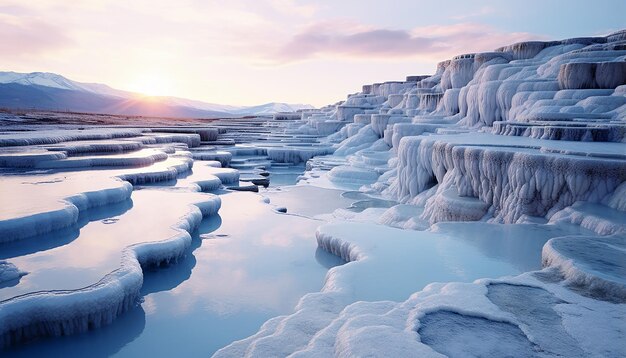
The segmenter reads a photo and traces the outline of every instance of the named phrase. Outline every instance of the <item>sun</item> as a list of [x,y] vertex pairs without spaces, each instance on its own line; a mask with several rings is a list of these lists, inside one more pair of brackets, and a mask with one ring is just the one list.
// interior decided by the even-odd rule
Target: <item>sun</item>
[[147,75],[142,75],[134,79],[129,88],[131,91],[138,92],[145,95],[150,96],[168,95],[168,93],[171,93],[171,83],[164,77],[159,75],[153,74],[145,74]]

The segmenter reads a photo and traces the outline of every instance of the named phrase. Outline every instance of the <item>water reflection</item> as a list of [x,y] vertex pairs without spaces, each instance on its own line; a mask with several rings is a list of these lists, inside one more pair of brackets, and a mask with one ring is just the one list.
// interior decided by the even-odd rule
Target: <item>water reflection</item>
[[[152,355],[161,356],[206,356],[235,340],[250,336],[267,320],[277,315],[290,313],[301,296],[321,289],[327,269],[342,263],[340,259],[317,248],[314,233],[320,222],[301,217],[287,216],[274,213],[271,206],[261,202],[259,195],[248,193],[224,193],[220,215],[203,220],[184,259],[168,267],[146,272],[142,289],[143,303],[129,315],[123,315],[110,326],[82,335],[58,339],[47,339],[25,346],[23,350],[11,351],[9,355],[24,356],[43,354],[71,356],[83,353],[80,347],[90,344],[94,351],[101,350],[107,355],[124,357]],[[131,316],[142,322],[142,330],[136,333],[137,322],[129,322]],[[118,337],[111,337],[111,331],[118,333]]]
[[123,202],[103,207],[98,207],[83,211],[80,214],[76,224],[70,227],[45,234],[22,240],[0,244],[0,259],[5,259],[13,257],[17,257],[44,251],[69,244],[79,236],[80,230],[90,222],[104,220],[108,218],[122,215],[133,207],[133,200],[125,200]]
[[470,245],[475,249],[479,250],[480,254],[490,258],[506,262],[512,265],[521,272],[536,270],[541,268],[541,255],[543,246],[550,238],[569,235],[577,235],[581,233],[580,227],[571,225],[511,224],[494,224],[479,222],[458,222],[456,223],[440,223],[432,227],[431,231],[445,234],[450,240]]
[[[91,285],[108,273],[118,268],[122,250],[132,244],[154,240],[161,240],[180,234],[171,225],[179,221],[183,215],[189,212],[189,203],[203,201],[208,199],[204,193],[176,193],[154,190],[133,191],[133,201],[97,209],[84,218],[89,222],[81,227],[78,236],[71,230],[51,235],[52,240],[42,240],[43,245],[39,246],[37,240],[24,240],[3,251],[11,263],[30,274],[23,276],[18,285],[0,289],[0,299],[4,299],[28,292],[56,289],[74,289]],[[149,220],[156,217],[160,220]],[[109,219],[104,223],[103,218]]]
[[295,185],[297,182],[299,177],[304,173],[305,169],[304,165],[302,164],[282,168],[278,167],[271,167],[267,170],[270,172],[270,187],[274,187],[291,185]]
[[333,212],[336,208],[349,208],[356,200],[344,197],[341,190],[320,188],[307,185],[299,185],[297,186],[291,186],[283,187],[278,190],[264,192],[263,195],[270,198],[270,204],[280,207],[286,207],[288,213],[312,217]]
[[[159,355],[206,356],[234,340],[243,338],[252,334],[269,318],[290,312],[303,294],[317,291],[321,288],[327,268],[332,266],[332,255],[321,253],[319,257],[312,255],[316,248],[314,233],[317,222],[304,218],[282,216],[273,212],[270,206],[261,202],[259,196],[251,193],[229,193],[222,195],[221,225],[211,221],[205,221],[194,239],[194,248],[187,260],[176,265],[146,275],[143,307],[146,313],[147,325],[140,337],[123,348],[117,355],[123,357],[152,354]],[[169,288],[176,279],[183,280],[177,287]],[[168,286],[161,284],[161,279],[170,282]],[[278,228],[293,228],[287,233]],[[174,346],[167,342],[178,342]]]
[[[536,259],[541,252],[541,246],[530,245],[530,252],[517,252],[521,259],[514,254],[486,256],[484,249],[488,247],[495,247],[492,252],[503,253],[521,246],[518,242],[526,239],[518,235],[506,240],[497,235],[486,236],[481,244],[477,245],[472,237],[477,233],[470,233],[465,236],[452,234],[452,230],[464,232],[464,223],[448,223],[448,231],[433,232],[405,230],[369,223],[337,222],[326,225],[321,229],[327,234],[354,244],[367,258],[352,264],[343,266],[335,271],[333,287],[347,287],[346,300],[350,302],[387,300],[404,301],[413,293],[422,289],[431,282],[449,282],[456,281],[469,282],[481,278],[514,275],[530,270],[540,269],[541,261]],[[549,229],[541,240],[546,241],[551,234]],[[521,234],[525,228],[514,228]],[[525,269],[519,269],[522,262]]]

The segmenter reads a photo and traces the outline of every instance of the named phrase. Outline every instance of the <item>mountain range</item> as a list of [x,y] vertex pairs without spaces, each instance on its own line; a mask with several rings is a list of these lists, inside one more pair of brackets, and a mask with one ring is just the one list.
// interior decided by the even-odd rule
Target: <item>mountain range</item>
[[58,74],[43,72],[22,73],[12,72],[0,72],[0,108],[21,109],[31,109],[99,113],[123,115],[136,115],[166,117],[207,117],[211,118],[236,117],[250,115],[268,115],[278,112],[289,112],[301,109],[309,109],[315,107],[305,104],[292,104],[272,102],[255,106],[235,106],[215,104],[175,97],[165,96],[147,96],[137,93],[115,89],[104,84],[94,83],[84,83],[71,80]]

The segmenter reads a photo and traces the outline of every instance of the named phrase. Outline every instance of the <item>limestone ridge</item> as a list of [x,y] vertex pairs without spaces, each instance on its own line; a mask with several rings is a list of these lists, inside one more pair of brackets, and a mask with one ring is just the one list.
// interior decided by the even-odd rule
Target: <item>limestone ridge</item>
[[[358,176],[370,185],[369,190],[385,193],[406,204],[426,190],[438,184],[437,195],[427,203],[427,220],[434,222],[442,220],[463,220],[467,215],[480,218],[490,206],[494,221],[514,223],[528,216],[549,217],[577,201],[600,202],[626,179],[624,140],[626,131],[626,31],[620,31],[605,37],[578,38],[545,42],[525,42],[503,47],[491,52],[460,55],[438,64],[436,74],[429,76],[408,76],[406,80],[364,85],[361,92],[351,95],[344,101],[317,111],[303,111],[300,132],[329,134],[327,140],[336,147],[335,154],[349,155],[375,147],[374,151],[392,148],[387,170],[381,167],[367,168],[361,165],[358,171],[371,170],[369,174],[356,174],[356,166],[332,168],[329,177],[337,182]],[[475,198],[484,203],[482,213],[469,214],[466,210],[442,212],[454,198]],[[361,160],[370,160],[372,154],[360,153]]]

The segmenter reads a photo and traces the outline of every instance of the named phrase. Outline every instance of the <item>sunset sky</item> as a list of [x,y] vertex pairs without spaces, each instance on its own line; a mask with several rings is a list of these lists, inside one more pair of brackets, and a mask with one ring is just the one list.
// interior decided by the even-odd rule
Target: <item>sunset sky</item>
[[423,1],[409,0],[387,1],[349,0],[323,1],[270,0],[228,0],[220,1],[183,0],[171,1],[138,0],[128,1],[94,0],[76,1],[34,0],[24,1],[0,0],[0,70],[23,72],[42,71],[58,73],[76,81],[105,83],[119,89],[162,95],[169,95],[223,104],[252,105],[271,101],[323,105],[343,99],[346,94],[358,91],[362,84],[390,80],[401,80],[407,75],[433,73],[437,62],[461,53],[490,50],[500,46],[528,39],[557,39],[580,36],[603,35],[626,27],[626,0],[570,1],[527,0],[521,1]]

